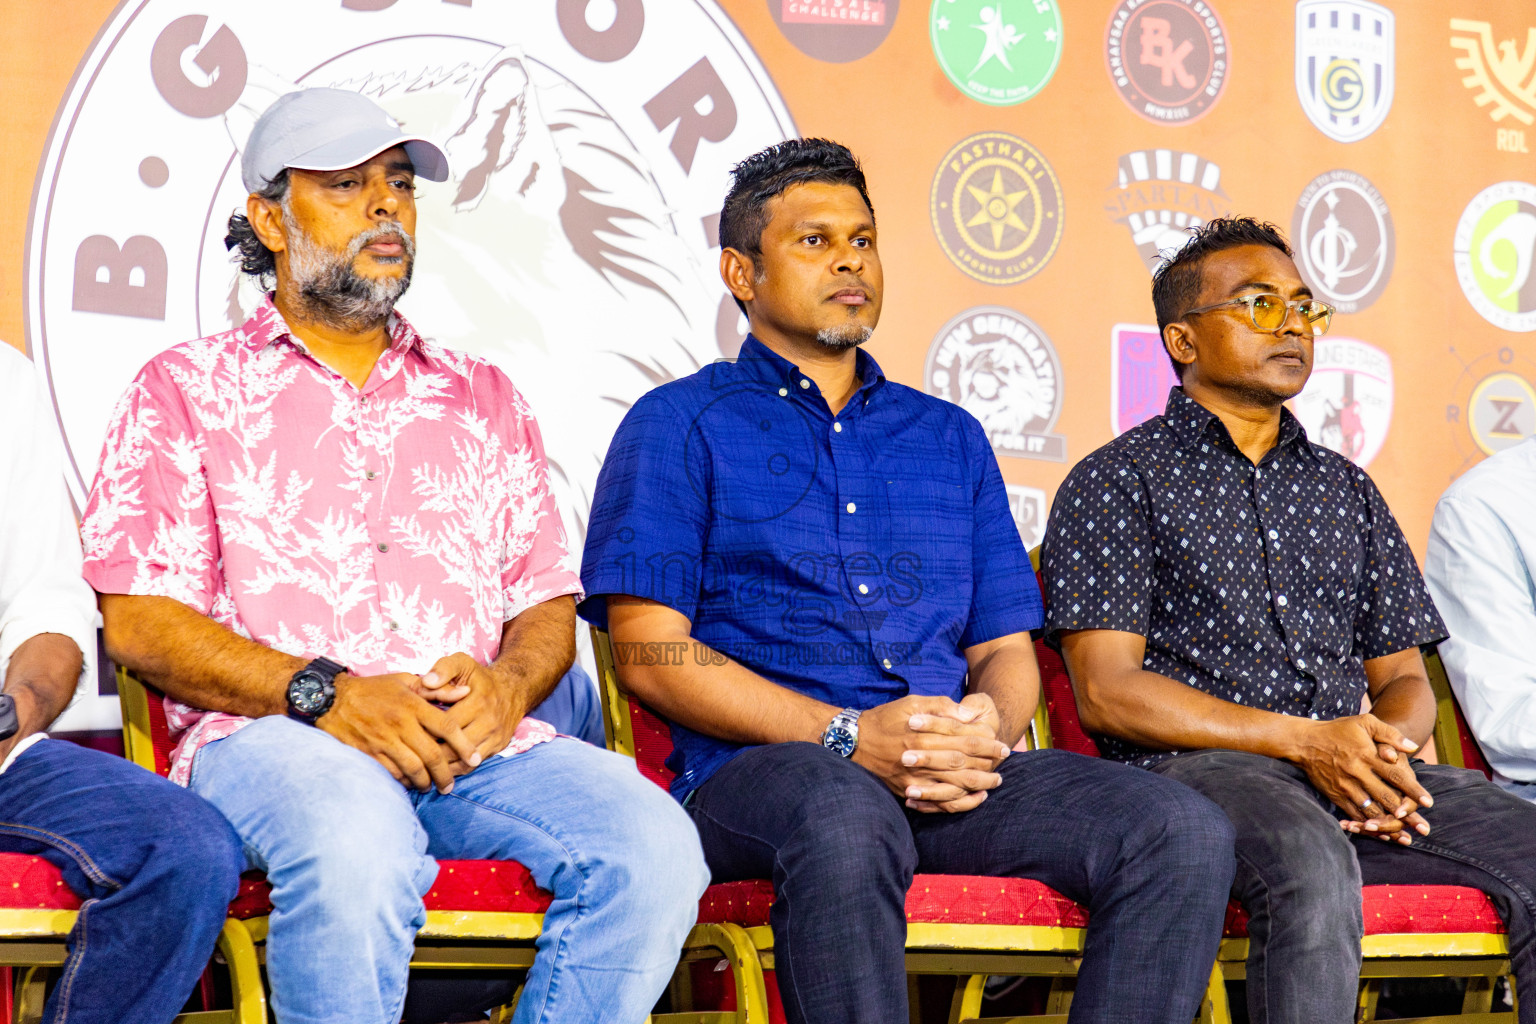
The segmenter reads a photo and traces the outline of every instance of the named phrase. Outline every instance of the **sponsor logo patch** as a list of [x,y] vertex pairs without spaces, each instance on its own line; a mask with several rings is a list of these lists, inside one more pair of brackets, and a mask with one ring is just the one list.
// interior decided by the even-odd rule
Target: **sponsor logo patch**
[[1394,391],[1391,359],[1386,352],[1357,339],[1328,335],[1315,340],[1313,370],[1304,390],[1292,402],[1293,411],[1312,440],[1346,457],[1359,466],[1366,467],[1381,449],[1390,426]]
[[1024,546],[1028,550],[1032,550],[1042,542],[1046,526],[1048,510],[1048,496],[1044,490],[1021,485],[1009,484],[1005,487],[1010,508]]
[[1536,27],[1526,27],[1523,43],[1517,28],[1512,37],[1498,38],[1490,22],[1452,18],[1450,44],[1459,53],[1454,65],[1464,73],[1463,84],[1475,92],[1475,104],[1485,110],[1498,127],[1495,131],[1496,149],[1507,152],[1531,153],[1525,129],[1536,122]]
[[859,59],[873,52],[887,38],[897,15],[899,0],[767,0],[769,11],[786,39],[807,55],[826,62],[843,63]]
[[1493,454],[1536,434],[1536,365],[1536,361],[1516,354],[1513,348],[1507,346],[1475,356],[1469,361],[1452,346],[1450,353],[1464,364],[1453,390],[1454,401],[1446,405],[1446,420],[1452,427],[1457,446],[1463,456],[1463,462],[1448,476],[1452,479],[1485,456]]
[[1194,121],[1208,113],[1220,97],[1225,86],[1229,60],[1226,32],[1213,6],[1203,0],[1121,0],[1111,13],[1106,35],[1105,50],[1109,74],[1123,100],[1141,116],[1155,123],[1180,124]]
[[930,41],[939,65],[949,80],[964,94],[977,101],[992,105],[1012,105],[1028,99],[1041,90],[1054,74],[1062,54],[1062,19],[1056,0],[933,0],[930,12]]
[[1293,215],[1291,239],[1304,275],[1320,297],[1335,305],[1341,313],[1354,313],[1373,304],[1387,287],[1395,257],[1395,236],[1390,212],[1382,196],[1368,180],[1352,170],[1333,170],[1317,176],[1302,192]]
[[1118,435],[1163,412],[1167,404],[1169,390],[1179,382],[1155,325],[1119,323],[1113,326],[1111,333],[1111,402],[1112,430]]
[[1463,211],[1455,230],[1453,258],[1457,276],[1468,302],[1488,321],[1509,332],[1536,331],[1536,231],[1536,185],[1518,181],[1507,181],[1492,185],[1477,194]]
[[1363,0],[1299,0],[1296,9],[1295,82],[1300,105],[1316,128],[1339,142],[1355,142],[1371,134],[1383,123],[1392,105],[1394,90],[1395,42],[1395,18],[1385,6]]
[[986,132],[968,137],[947,153],[935,173],[931,193],[931,215],[935,234],[950,261],[970,276],[991,285],[1015,284],[1036,274],[1053,256],[1061,239],[1063,198],[1059,181],[1042,154],[1022,139],[1000,132]]
[[1149,274],[1164,251],[1179,249],[1188,239],[1188,230],[1215,218],[1233,214],[1232,204],[1221,186],[1221,166],[1194,153],[1165,149],[1137,150],[1119,157],[1116,186],[1106,200],[1105,211],[1116,221],[1125,224]]
[[991,306],[973,308],[957,315],[940,329],[928,351],[924,371],[925,391],[963,407],[981,422],[996,455],[1064,462],[1066,457],[1065,437],[1052,432],[1061,413],[1063,393],[1060,362],[1051,341],[1037,325],[1015,310]]

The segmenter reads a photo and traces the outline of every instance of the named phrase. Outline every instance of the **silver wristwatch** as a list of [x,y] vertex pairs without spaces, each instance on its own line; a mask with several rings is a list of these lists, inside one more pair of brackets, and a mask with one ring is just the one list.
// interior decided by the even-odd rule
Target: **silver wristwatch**
[[824,732],[821,741],[823,746],[844,758],[850,758],[858,746],[858,720],[862,712],[852,708],[845,708],[834,716]]

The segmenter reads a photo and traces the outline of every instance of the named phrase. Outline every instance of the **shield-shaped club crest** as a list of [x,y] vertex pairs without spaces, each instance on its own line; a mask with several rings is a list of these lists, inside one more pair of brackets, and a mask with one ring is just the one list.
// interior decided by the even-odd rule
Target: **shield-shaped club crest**
[[1315,127],[1341,143],[1357,141],[1374,132],[1383,122],[1391,106],[1394,92],[1395,40],[1394,15],[1386,7],[1363,0],[1299,0],[1296,10],[1296,88],[1302,106]]

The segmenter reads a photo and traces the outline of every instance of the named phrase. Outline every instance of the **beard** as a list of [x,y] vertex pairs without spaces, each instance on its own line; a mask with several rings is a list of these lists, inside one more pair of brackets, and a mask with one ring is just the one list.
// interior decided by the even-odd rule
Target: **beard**
[[[299,226],[285,204],[284,223],[287,232],[288,272],[293,288],[295,303],[302,318],[335,328],[355,332],[371,329],[386,321],[395,304],[409,287],[414,262],[415,246],[413,237],[398,223],[384,223],[355,236],[344,251],[332,250],[319,244]],[[365,247],[387,236],[399,236],[404,252],[398,257],[378,257],[379,262],[402,262],[404,273],[397,277],[368,278],[356,272],[355,261]]]
[[858,324],[847,324],[838,326],[821,328],[817,334],[817,340],[822,346],[835,351],[842,351],[859,346],[868,341],[873,332],[873,328]]

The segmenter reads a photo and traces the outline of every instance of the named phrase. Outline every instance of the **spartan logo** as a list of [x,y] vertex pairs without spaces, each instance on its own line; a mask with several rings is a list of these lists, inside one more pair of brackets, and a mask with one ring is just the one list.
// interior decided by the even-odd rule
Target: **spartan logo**
[[1536,330],[1536,231],[1536,185],[1516,180],[1494,184],[1476,195],[1463,212],[1455,231],[1453,260],[1463,292],[1476,311],[1493,324],[1507,331],[1526,332]]
[[931,215],[936,236],[951,261],[965,273],[988,284],[1014,284],[1033,276],[1051,259],[1061,239],[1063,198],[1060,185],[1046,158],[1026,141],[998,131],[973,135],[953,147],[937,168],[931,190]]
[[1391,10],[1366,0],[1299,0],[1296,11],[1295,79],[1298,96],[1308,117],[1317,128],[1336,141],[1353,142],[1368,136],[1380,126],[1390,109],[1394,92],[1395,22]]
[[1536,27],[1527,28],[1523,48],[1514,37],[1496,41],[1489,22],[1451,18],[1451,46],[1462,53],[1455,61],[1455,66],[1464,72],[1463,83],[1468,88],[1477,90],[1476,105],[1487,108],[1492,121],[1501,122],[1508,117],[1528,126],[1536,122]]
[[1375,187],[1366,178],[1350,170],[1333,170],[1317,176],[1303,191],[1293,215],[1291,238],[1307,281],[1342,313],[1354,313],[1374,303],[1385,289],[1394,265],[1395,239],[1389,208]]
[[939,331],[929,349],[924,370],[925,391],[963,407],[980,421],[997,455],[1065,462],[1066,456],[1065,438],[1052,432],[1062,409],[1062,382],[1060,362],[1050,341],[1037,325],[1016,311],[998,307],[977,307],[957,315]]
[[1390,427],[1394,395],[1392,365],[1387,353],[1364,342],[1330,335],[1315,342],[1313,370],[1304,389],[1293,401],[1293,410],[1311,439],[1348,458],[1358,466],[1366,467],[1380,450]]
[[1225,30],[1213,7],[1202,0],[1121,0],[1112,12],[1106,34],[1106,55],[1110,76],[1124,101],[1141,116],[1156,123],[1172,124],[1189,123],[1207,114],[1219,98],[1225,85],[1228,62]]
[[1032,550],[1042,542],[1045,530],[1048,510],[1048,496],[1044,490],[1026,486],[1008,484],[1005,488],[1010,508],[1024,546],[1028,550]]
[[231,263],[222,241],[230,212],[245,207],[238,158],[255,118],[275,97],[296,87],[337,86],[372,96],[410,131],[442,140],[452,167],[452,180],[420,186],[416,275],[400,309],[431,338],[499,364],[526,397],[541,422],[556,494],[574,537],[581,538],[598,468],[619,419],[640,394],[739,348],[739,316],[718,282],[715,234],[722,185],[733,162],[796,131],[768,76],[730,21],[711,0],[556,1],[536,5],[269,0],[257,17],[245,0],[208,0],[191,16],[178,0],[128,0],[103,29],[60,109],[39,178],[28,244],[29,341],[51,388],[73,462],[72,485],[77,498],[92,478],[108,415],[138,368],[165,347],[241,324],[259,297]]
[[1105,206],[1111,218],[1126,225],[1149,273],[1153,270],[1162,253],[1179,249],[1188,239],[1188,231],[1212,219],[1232,214],[1231,202],[1221,187],[1221,167],[1194,153],[1159,149],[1134,151],[1119,158],[1117,184]]

